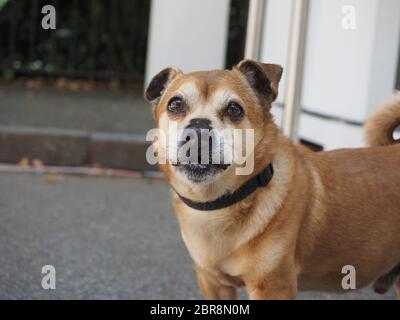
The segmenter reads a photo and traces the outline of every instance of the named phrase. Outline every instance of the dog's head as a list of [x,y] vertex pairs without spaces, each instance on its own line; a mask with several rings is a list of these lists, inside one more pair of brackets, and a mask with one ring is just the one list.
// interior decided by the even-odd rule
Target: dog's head
[[[271,104],[278,94],[278,86],[282,73],[282,69],[279,65],[258,63],[250,60],[243,60],[231,70],[217,70],[196,72],[185,74],[174,68],[164,69],[153,78],[145,91],[144,96],[153,106],[153,113],[159,129],[163,132],[167,132],[168,138],[164,139],[158,138],[155,144],[158,155],[166,159],[166,164],[161,166],[162,170],[167,173],[192,184],[209,184],[221,178],[238,165],[235,161],[235,154],[239,153],[254,157],[254,150],[249,150],[248,145],[243,148],[245,137],[230,140],[227,136],[235,130],[246,134],[246,128],[253,131],[253,148],[257,148],[258,143],[264,139],[270,139],[266,135],[269,127],[273,125],[270,112]],[[171,128],[177,131],[171,135]],[[226,151],[231,148],[231,153]]]

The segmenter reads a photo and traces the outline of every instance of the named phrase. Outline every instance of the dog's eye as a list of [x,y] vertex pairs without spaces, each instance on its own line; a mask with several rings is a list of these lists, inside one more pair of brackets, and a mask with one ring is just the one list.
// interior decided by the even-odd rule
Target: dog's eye
[[224,115],[228,117],[232,120],[235,121],[239,120],[243,117],[244,113],[243,109],[238,103],[231,101],[233,102],[230,102],[225,110]]
[[184,112],[184,102],[181,98],[177,97],[174,97],[170,99],[170,100],[167,107],[167,110],[172,113],[179,113]]

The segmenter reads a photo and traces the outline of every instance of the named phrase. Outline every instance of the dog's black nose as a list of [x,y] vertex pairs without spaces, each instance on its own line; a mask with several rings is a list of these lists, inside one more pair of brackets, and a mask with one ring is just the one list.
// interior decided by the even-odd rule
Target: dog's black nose
[[185,129],[188,130],[192,130],[195,134],[195,136],[189,137],[189,135],[186,135],[186,141],[188,141],[191,139],[196,139],[194,140],[198,143],[199,151],[202,143],[204,148],[205,143],[207,143],[207,145],[212,142],[212,136],[208,137],[203,137],[202,134],[209,132],[211,132],[212,129],[210,120],[205,118],[195,118],[190,120],[189,124],[187,125]]
[[[195,118],[190,120],[189,124],[185,127],[185,130],[189,130],[193,131],[196,135],[196,137],[191,137],[192,139],[196,139],[201,142],[201,135],[202,131],[204,132],[208,132],[212,130],[211,123],[210,119],[204,118]],[[189,141],[189,137],[190,136],[186,135],[186,141]]]
[[[187,143],[190,143],[186,146],[192,146],[196,148],[197,156],[193,159],[189,160],[193,163],[195,162],[200,163],[209,163],[212,149],[213,139],[213,134],[210,120],[205,118],[195,118],[190,120],[189,124],[185,128],[184,132],[182,136],[183,139],[180,141],[179,146],[183,146]],[[186,156],[189,157],[194,156],[189,149],[186,152]]]
[[189,125],[188,124],[187,128],[192,128],[194,129],[197,128],[202,129],[206,129],[210,130],[211,128],[211,122],[209,119],[203,118],[193,118],[195,119],[191,119]]

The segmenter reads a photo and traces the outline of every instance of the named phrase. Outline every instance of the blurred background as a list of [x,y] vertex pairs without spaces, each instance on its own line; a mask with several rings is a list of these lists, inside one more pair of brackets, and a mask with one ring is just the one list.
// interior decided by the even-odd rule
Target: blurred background
[[[279,95],[272,108],[276,120],[285,134],[315,150],[364,146],[362,124],[378,104],[400,90],[400,2],[396,0],[126,0],[111,1],[101,0],[77,1],[43,0],[0,0],[0,298],[48,298],[52,299],[91,298],[176,299],[199,298],[191,261],[183,245],[169,201],[169,190],[156,168],[147,163],[145,134],[154,126],[149,107],[142,97],[143,88],[156,73],[167,66],[175,66],[186,72],[205,69],[230,68],[245,57],[285,67]],[[393,291],[385,296],[377,296],[368,288],[362,291],[343,295],[304,293],[299,298],[373,299],[394,297]],[[49,263],[57,269],[57,290],[43,290],[41,268]],[[50,4],[56,9],[56,29],[42,29],[42,7]]]

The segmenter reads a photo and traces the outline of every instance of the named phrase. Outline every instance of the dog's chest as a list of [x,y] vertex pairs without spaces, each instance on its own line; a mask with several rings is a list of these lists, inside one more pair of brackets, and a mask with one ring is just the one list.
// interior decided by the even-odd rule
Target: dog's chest
[[185,243],[191,256],[196,263],[198,265],[204,268],[212,268],[219,264],[222,259],[232,251],[231,240],[226,241],[227,239],[223,240],[221,236],[215,233],[211,232],[211,230],[199,227],[199,229],[189,228],[182,228],[182,236]]
[[204,234],[200,235],[185,235],[185,231],[182,231],[183,238],[192,258],[197,265],[204,269],[217,274],[224,274],[230,277],[239,277],[243,272],[242,264],[243,257],[233,257],[229,254],[233,251],[231,243],[223,242],[219,237],[208,237]]
[[[201,268],[223,274],[231,277],[240,278],[244,275],[257,270],[261,270],[264,272],[273,271],[280,263],[284,255],[286,245],[284,240],[279,238],[272,238],[266,241],[261,241],[256,245],[252,244],[252,249],[248,249],[245,239],[248,240],[252,238],[250,232],[224,232],[227,223],[220,219],[212,219],[198,213],[195,215],[188,215],[185,219],[184,223],[181,223],[181,230],[183,239],[194,262]],[[257,264],[251,263],[251,261],[257,261]],[[257,229],[252,228],[253,232]]]
[[237,235],[231,232],[223,231],[226,226],[223,219],[211,218],[205,214],[199,214],[197,211],[196,214],[191,214],[187,213],[184,218],[185,220],[181,225],[182,236],[190,254],[196,264],[204,268],[213,268],[220,264],[221,262],[235,250],[237,243]]
[[[265,205],[262,210],[257,208],[254,212],[241,215],[240,217],[246,217],[247,221],[243,221],[233,218],[238,216],[226,209],[214,212],[202,212],[189,208],[185,208],[185,210],[179,210],[178,218],[180,222],[182,237],[194,261],[201,267],[214,267],[219,265],[229,257],[236,256],[232,254],[249,242],[253,237],[261,232],[272,218],[274,210]],[[231,265],[239,265],[236,263],[227,263],[227,268],[232,270]],[[232,273],[240,272],[235,267]]]
[[230,231],[226,231],[226,223],[221,219],[212,219],[202,216],[198,215],[191,215],[190,218],[185,219],[185,223],[181,224],[181,230],[183,239],[194,262],[200,267],[206,270],[213,270],[231,277],[238,277],[247,271],[247,262],[251,260],[247,255],[243,253],[243,240],[244,236],[243,233]]

